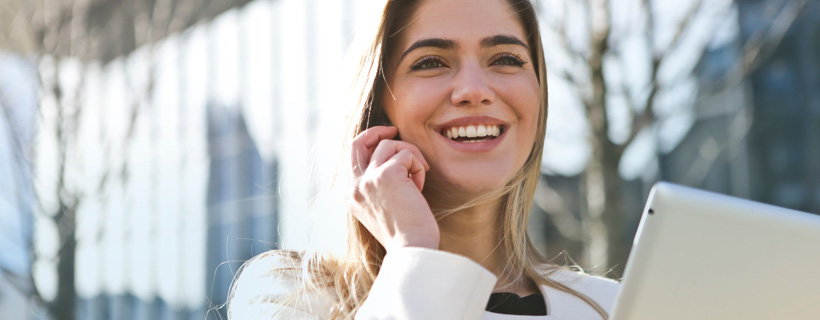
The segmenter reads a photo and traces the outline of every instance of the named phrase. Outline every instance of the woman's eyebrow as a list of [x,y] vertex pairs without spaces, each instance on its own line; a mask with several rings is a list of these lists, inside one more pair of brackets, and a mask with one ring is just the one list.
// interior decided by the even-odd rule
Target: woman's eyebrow
[[[416,49],[424,47],[432,47],[446,50],[457,49],[458,45],[455,41],[447,39],[437,38],[430,38],[416,41],[403,53],[398,61],[400,62],[407,54]],[[496,35],[482,39],[480,47],[487,48],[499,45],[519,45],[529,50],[529,47],[521,40],[516,37],[507,35]]]
[[530,49],[524,42],[516,37],[507,35],[496,35],[482,39],[481,44],[482,48],[487,48],[499,45],[518,45],[522,46],[528,50]]
[[433,47],[447,50],[452,49],[456,49],[458,46],[456,42],[452,40],[437,38],[431,38],[429,39],[423,39],[415,42],[400,56],[399,62],[409,53],[414,50],[419,48],[426,47]]

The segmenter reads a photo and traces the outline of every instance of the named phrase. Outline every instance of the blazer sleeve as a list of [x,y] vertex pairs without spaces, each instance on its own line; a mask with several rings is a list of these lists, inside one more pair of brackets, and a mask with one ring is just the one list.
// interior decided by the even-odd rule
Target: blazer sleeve
[[299,266],[298,259],[293,252],[279,251],[270,251],[259,255],[246,262],[237,274],[229,294],[228,313],[228,319],[281,319],[312,320],[329,318],[333,299],[328,293],[318,292],[313,292],[305,294],[294,294],[297,290],[299,283]]
[[385,257],[378,275],[365,302],[356,314],[356,319],[480,319],[484,313],[487,302],[497,279],[493,274],[468,258],[442,251],[420,248],[403,248],[390,251]]

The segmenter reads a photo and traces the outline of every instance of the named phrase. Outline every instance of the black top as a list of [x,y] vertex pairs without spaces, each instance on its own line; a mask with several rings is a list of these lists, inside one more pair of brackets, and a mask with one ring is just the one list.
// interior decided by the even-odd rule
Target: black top
[[492,293],[485,310],[496,313],[515,315],[547,315],[547,309],[545,304],[543,295],[539,293],[533,294],[522,298],[513,293],[505,292],[500,292],[496,293]]

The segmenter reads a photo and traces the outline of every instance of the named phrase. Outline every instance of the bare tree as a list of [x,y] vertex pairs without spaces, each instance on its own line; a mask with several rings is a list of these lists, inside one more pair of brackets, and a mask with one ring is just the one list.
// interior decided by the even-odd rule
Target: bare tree
[[[720,2],[693,0],[686,3],[675,3],[647,0],[623,1],[596,0],[580,1],[559,0],[542,13],[557,38],[557,47],[549,50],[564,52],[570,63],[549,65],[549,70],[576,88],[574,96],[583,106],[589,126],[588,138],[591,154],[580,179],[581,219],[574,218],[569,211],[553,204],[557,193],[543,182],[535,203],[550,213],[562,233],[576,236],[580,233],[584,246],[583,255],[587,266],[622,269],[628,250],[624,244],[621,228],[624,207],[622,190],[626,181],[618,172],[628,146],[633,144],[642,132],[653,130],[662,115],[656,109],[659,94],[674,87],[693,75],[693,67],[684,68],[672,76],[660,74],[668,69],[675,55],[685,51],[699,59],[706,54],[717,30],[735,7],[734,1],[728,0]],[[759,31],[741,46],[737,62],[712,84],[712,89],[698,94],[707,97],[740,86],[754,69],[773,52],[808,0],[787,0],[768,29]],[[612,113],[610,104],[615,98],[625,102],[629,130],[625,137],[616,141],[611,134],[612,124],[618,120]],[[749,129],[748,115],[739,112],[735,140],[703,147],[710,150],[733,149]],[[701,152],[706,155],[691,165],[692,177],[703,176],[717,159],[716,152]],[[682,13],[673,26],[664,28],[658,21],[660,9],[664,6],[674,8]],[[630,60],[648,69],[647,82],[626,81],[623,76],[636,67],[623,62]],[[626,38],[641,38],[646,55],[625,59],[628,52]],[[638,14],[616,24],[612,21],[623,17],[624,12]],[[681,102],[679,109],[690,108],[694,102]],[[551,2],[541,1],[542,7]]]
[[[54,3],[8,0],[0,4],[5,24],[0,24],[0,48],[21,54],[33,55],[37,62],[37,74],[41,94],[37,112],[40,125],[37,135],[56,142],[56,181],[51,188],[38,188],[36,195],[35,212],[51,221],[56,227],[59,249],[54,257],[37,256],[32,249],[32,260],[50,260],[56,263],[56,294],[53,300],[43,299],[34,281],[34,272],[30,273],[28,284],[18,286],[21,291],[43,307],[55,319],[74,319],[76,315],[77,296],[75,287],[76,213],[89,192],[102,194],[112,181],[111,176],[119,174],[118,183],[127,183],[128,164],[124,159],[120,164],[109,163],[97,184],[96,190],[80,190],[77,186],[77,176],[70,173],[70,163],[80,145],[87,142],[78,140],[78,129],[83,125],[81,121],[86,102],[83,95],[87,73],[86,68],[91,62],[102,63],[120,54],[125,54],[139,43],[147,44],[149,55],[149,82],[142,91],[132,88],[137,94],[132,104],[124,144],[126,149],[133,138],[136,124],[145,102],[151,98],[154,75],[153,43],[167,34],[171,25],[181,25],[171,14],[170,1],[143,2],[63,1]],[[79,64],[76,83],[69,86],[62,80],[64,61],[71,59]],[[18,150],[29,152],[26,148],[35,149],[34,145],[17,145]],[[35,153],[32,162],[44,161]],[[8,112],[3,112],[7,121],[12,122]],[[3,106],[5,111],[12,106]],[[179,19],[187,16],[175,16]]]

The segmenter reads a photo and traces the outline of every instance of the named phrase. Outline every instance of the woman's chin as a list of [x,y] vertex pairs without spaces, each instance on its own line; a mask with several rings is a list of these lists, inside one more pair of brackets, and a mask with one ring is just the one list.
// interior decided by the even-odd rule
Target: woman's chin
[[479,169],[477,168],[472,170],[455,170],[447,172],[430,172],[433,173],[428,182],[444,189],[435,188],[446,194],[457,194],[471,197],[503,188],[507,182],[512,176],[512,174],[505,174],[502,170],[489,168]]

